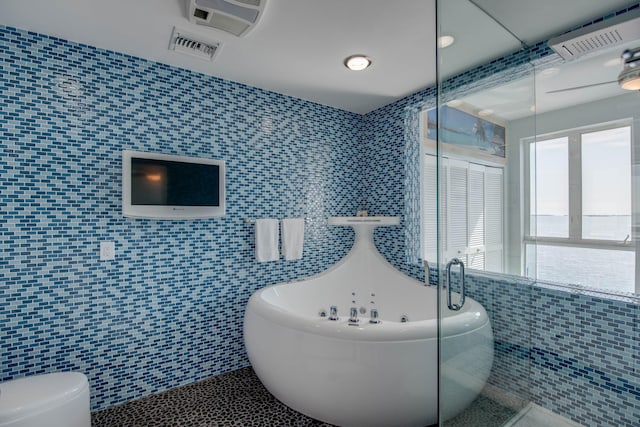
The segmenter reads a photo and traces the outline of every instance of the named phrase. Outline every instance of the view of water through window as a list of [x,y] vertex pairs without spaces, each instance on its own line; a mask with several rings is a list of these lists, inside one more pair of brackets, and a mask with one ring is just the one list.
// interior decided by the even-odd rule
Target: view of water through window
[[564,131],[552,138],[533,142],[529,145],[529,196],[530,200],[529,235],[536,238],[536,244],[529,240],[526,249],[526,274],[539,280],[578,285],[618,292],[635,292],[635,251],[631,244],[632,232],[632,217],[631,126],[598,125],[587,129],[578,129]]
[[[635,286],[635,252],[631,250],[622,250],[560,246],[539,243],[535,245],[531,244],[526,246],[527,275],[541,280],[567,284],[576,284],[604,290],[619,292],[634,292]],[[608,216],[590,216],[583,218],[583,235],[588,235],[595,239],[617,240],[622,244],[631,231],[631,215],[610,215]],[[539,215],[531,218],[539,236],[551,236],[558,235],[558,230],[565,226],[568,220],[567,216]]]

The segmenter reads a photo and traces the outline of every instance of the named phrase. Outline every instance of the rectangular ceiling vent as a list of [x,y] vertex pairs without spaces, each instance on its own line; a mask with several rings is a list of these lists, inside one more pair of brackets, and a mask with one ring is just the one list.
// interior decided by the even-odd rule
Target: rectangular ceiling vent
[[188,33],[178,28],[174,27],[169,46],[169,49],[178,52],[186,54],[207,60],[212,61],[219,50],[222,43],[215,41],[205,41],[201,39],[201,37]]
[[221,30],[236,36],[245,36],[252,28],[256,26],[264,10],[266,0],[187,0],[188,8],[187,12],[189,20],[193,23]]
[[548,43],[551,48],[566,60],[574,59],[603,49],[640,39],[640,10],[631,12],[585,27],[551,39]]

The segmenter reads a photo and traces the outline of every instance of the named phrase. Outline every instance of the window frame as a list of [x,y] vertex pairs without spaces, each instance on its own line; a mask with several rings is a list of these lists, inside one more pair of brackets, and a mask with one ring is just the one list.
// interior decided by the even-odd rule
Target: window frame
[[[632,223],[629,238],[624,241],[600,239],[588,239],[582,238],[582,151],[581,136],[584,134],[626,127],[630,127],[630,145],[629,162],[633,168],[633,150],[634,146],[633,119],[625,119],[559,131],[521,139],[523,194],[523,231],[521,251],[522,255],[522,271],[525,276],[527,275],[526,267],[527,263],[526,245],[535,244],[593,249],[629,251],[636,252],[636,243],[634,237],[633,184],[631,185],[632,209],[631,213]],[[567,238],[557,237],[535,236],[531,235],[531,144],[563,137],[568,137],[568,166],[569,204],[569,232]],[[637,292],[640,287],[640,283],[636,274],[635,287]],[[633,170],[630,177],[633,182]]]

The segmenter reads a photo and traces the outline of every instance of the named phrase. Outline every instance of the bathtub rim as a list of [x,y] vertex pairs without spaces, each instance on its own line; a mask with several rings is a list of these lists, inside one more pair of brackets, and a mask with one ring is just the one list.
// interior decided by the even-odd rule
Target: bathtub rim
[[[404,341],[437,338],[438,334],[438,324],[437,317],[403,323],[383,319],[381,324],[368,324],[368,317],[361,318],[361,324],[357,326],[348,325],[347,316],[341,316],[340,321],[331,321],[326,317],[310,315],[304,316],[270,302],[263,297],[263,293],[272,292],[281,287],[302,285],[305,280],[271,285],[254,292],[247,305],[245,314],[250,311],[265,320],[272,321],[280,326],[299,330],[337,339],[369,341]],[[441,332],[443,337],[450,337],[478,330],[490,321],[484,307],[472,298],[467,298],[462,311],[449,314],[443,319]],[[424,287],[426,293],[432,293],[434,299],[438,298],[435,287]],[[425,295],[425,303],[429,302],[428,295]]]

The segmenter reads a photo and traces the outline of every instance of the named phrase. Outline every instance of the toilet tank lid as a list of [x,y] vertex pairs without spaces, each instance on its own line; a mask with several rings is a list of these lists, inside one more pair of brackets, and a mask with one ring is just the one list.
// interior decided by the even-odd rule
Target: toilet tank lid
[[88,390],[89,385],[85,375],[78,372],[65,372],[40,375],[34,375],[0,383],[0,425],[42,412],[61,405]]

